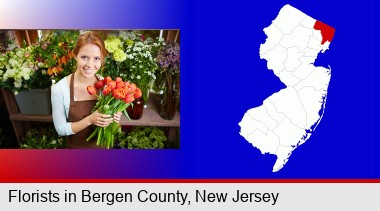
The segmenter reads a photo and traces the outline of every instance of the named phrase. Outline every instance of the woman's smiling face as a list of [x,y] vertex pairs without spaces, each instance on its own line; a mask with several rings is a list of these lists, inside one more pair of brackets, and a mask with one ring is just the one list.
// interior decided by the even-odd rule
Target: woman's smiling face
[[78,69],[82,76],[86,77],[87,78],[94,76],[101,66],[102,61],[100,48],[97,45],[89,43],[87,44],[86,44],[81,48],[80,49],[77,56],[76,55],[77,66],[77,70],[78,72]]

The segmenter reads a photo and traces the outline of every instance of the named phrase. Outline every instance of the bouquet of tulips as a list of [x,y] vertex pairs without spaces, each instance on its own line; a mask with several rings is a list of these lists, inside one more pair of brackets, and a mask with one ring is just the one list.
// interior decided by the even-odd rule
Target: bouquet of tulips
[[[98,100],[93,110],[94,111],[98,110],[99,113],[113,115],[118,112],[123,112],[125,116],[129,118],[129,117],[125,109],[137,98],[142,97],[142,91],[133,83],[125,82],[118,76],[114,81],[109,75],[102,80],[97,81],[93,86],[88,86],[87,90],[90,95],[96,95]],[[106,127],[97,127],[93,133],[87,138],[87,141],[91,140],[93,137],[97,136],[97,145],[108,149],[114,145],[114,135],[118,132],[119,126],[116,122],[112,122],[111,124]],[[95,94],[97,93],[98,91],[99,95]]]

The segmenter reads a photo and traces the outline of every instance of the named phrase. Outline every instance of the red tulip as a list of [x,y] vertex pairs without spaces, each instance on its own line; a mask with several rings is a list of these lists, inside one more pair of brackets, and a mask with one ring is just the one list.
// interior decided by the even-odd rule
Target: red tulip
[[98,89],[102,89],[104,86],[105,85],[104,80],[100,80],[95,83],[95,88]]
[[134,98],[140,98],[142,95],[142,91],[138,88],[137,88],[134,94]]
[[135,99],[133,95],[129,93],[127,94],[126,95],[124,99],[124,102],[129,103],[133,102]]
[[110,81],[108,82],[107,83],[107,87],[110,87],[111,89],[112,90],[116,88],[116,82],[114,81]]
[[93,86],[87,86],[87,90],[90,95],[94,95],[96,92],[96,88]]

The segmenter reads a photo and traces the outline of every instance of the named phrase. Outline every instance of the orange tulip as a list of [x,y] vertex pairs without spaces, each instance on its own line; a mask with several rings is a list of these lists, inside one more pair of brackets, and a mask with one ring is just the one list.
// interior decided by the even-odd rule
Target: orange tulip
[[117,89],[116,88],[113,92],[113,96],[114,98],[123,100],[125,98],[126,94],[125,90],[121,88]]
[[96,88],[93,86],[87,86],[87,90],[90,95],[94,95],[96,92]]
[[110,87],[112,90],[116,88],[116,82],[114,81],[111,81],[107,82],[107,87]]
[[134,93],[135,92],[137,87],[136,84],[132,83],[129,85],[129,93]]
[[104,80],[106,84],[111,81],[112,81],[112,78],[109,76],[108,76],[104,78]]
[[142,91],[138,88],[137,88],[134,94],[134,98],[140,98],[142,95]]
[[122,78],[121,77],[118,77],[114,80],[118,83],[119,82],[122,82]]
[[106,86],[103,90],[103,94],[106,95],[108,95],[111,91],[112,93],[112,89],[111,88],[107,86],[107,88]]
[[116,82],[116,89],[120,88],[124,88],[125,87],[125,83],[121,81],[122,82]]
[[135,99],[133,95],[129,93],[128,94],[127,93],[124,99],[124,100],[126,103],[130,103],[134,101]]

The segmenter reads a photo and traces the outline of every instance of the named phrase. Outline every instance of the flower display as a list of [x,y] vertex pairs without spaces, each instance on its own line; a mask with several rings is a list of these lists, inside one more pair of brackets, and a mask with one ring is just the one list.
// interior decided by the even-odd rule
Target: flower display
[[120,74],[121,77],[132,81],[137,84],[144,93],[143,98],[146,105],[148,101],[148,96],[150,87],[150,83],[156,79],[156,72],[158,68],[155,57],[158,49],[165,45],[165,41],[161,38],[156,41],[150,38],[143,40],[141,36],[133,35],[129,37],[125,37],[125,43],[124,47],[128,58],[124,62],[124,66],[126,67],[126,71]]
[[122,40],[120,38],[113,36],[109,36],[104,42],[106,48],[108,52],[109,53],[105,59],[106,60],[105,65],[102,72],[110,76],[111,77],[115,78],[119,76],[122,64],[121,64],[127,57],[126,53],[124,52]]
[[125,36],[116,37],[114,36],[109,36],[105,41],[105,46],[109,54],[106,58],[105,66],[102,72],[105,75],[109,75],[112,77],[117,77],[119,76],[136,84],[143,91],[144,95],[143,96],[146,104],[149,91],[149,84],[156,79],[155,75],[158,68],[155,59],[158,49],[164,45],[163,39],[159,39],[156,41],[150,38],[144,40],[141,35],[137,34],[134,30]]
[[161,49],[158,54],[156,60],[162,71],[168,71],[172,74],[175,74],[180,73],[180,45],[177,43],[167,43],[166,46]]
[[30,46],[25,48],[16,48],[10,51],[8,51],[0,55],[0,86],[6,89],[17,92],[33,88],[39,87],[40,83],[43,83],[44,88],[50,86],[49,82],[40,81],[42,76],[47,75],[45,71],[39,71],[39,66],[35,59],[34,55],[32,53],[34,46]]
[[[113,80],[109,75],[102,80],[97,81],[93,86],[88,86],[87,90],[90,95],[96,95],[97,97],[98,101],[92,111],[98,110],[99,113],[113,115],[118,112],[122,112],[129,118],[125,110],[135,99],[141,97],[142,93],[140,89],[133,83],[125,82],[119,77]],[[97,145],[108,149],[114,145],[114,135],[118,132],[119,126],[117,123],[113,122],[106,127],[96,127],[95,131],[87,138],[87,141],[91,140],[92,138],[97,137]],[[99,96],[95,94],[99,92]]]
[[15,92],[15,94],[21,91],[31,89],[44,89],[50,87],[53,80],[57,81],[68,75],[74,70],[75,60],[73,59],[74,55],[72,51],[74,47],[75,34],[80,34],[75,31],[70,31],[59,34],[55,33],[51,34],[46,40],[37,42],[30,46],[22,48],[14,48],[13,50],[4,52],[3,50],[0,56],[0,86],[4,88]]
[[79,35],[79,31],[65,31],[63,32],[54,32],[48,36],[45,40],[33,44],[35,47],[33,51],[39,64],[40,68],[46,69],[47,73],[53,80],[58,81],[62,78],[70,74],[74,71],[76,62],[75,62],[73,50],[75,46],[75,41]]

